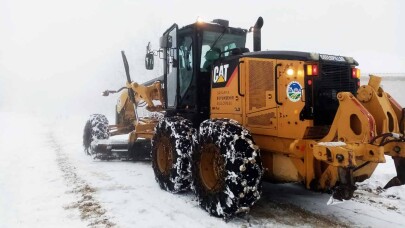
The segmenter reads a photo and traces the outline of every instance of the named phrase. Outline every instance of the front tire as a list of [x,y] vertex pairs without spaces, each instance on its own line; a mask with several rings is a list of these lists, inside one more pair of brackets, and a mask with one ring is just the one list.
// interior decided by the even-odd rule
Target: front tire
[[84,128],[83,139],[83,144],[85,151],[87,155],[91,155],[94,154],[94,148],[92,145],[93,142],[100,139],[108,139],[110,135],[108,127],[109,125],[108,119],[103,115],[101,114],[92,114],[87,121]]
[[263,172],[259,149],[255,144],[249,131],[235,121],[228,119],[215,119],[203,121],[200,126],[199,135],[196,141],[195,149],[192,156],[193,162],[193,186],[200,205],[212,215],[227,219],[233,217],[235,214],[248,211],[251,206],[260,198],[261,192],[261,180]]
[[174,193],[184,191],[189,189],[191,182],[191,166],[189,154],[191,150],[193,135],[195,131],[192,126],[192,124],[189,120],[176,116],[161,119],[155,129],[155,134],[152,140],[152,165],[155,175],[156,180],[162,189]]

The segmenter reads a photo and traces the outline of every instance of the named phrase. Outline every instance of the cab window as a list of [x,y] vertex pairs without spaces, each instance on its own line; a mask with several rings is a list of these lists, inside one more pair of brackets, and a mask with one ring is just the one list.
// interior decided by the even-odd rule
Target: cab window
[[193,45],[191,36],[185,36],[179,43],[179,81],[180,93],[180,97],[184,96],[192,81],[193,75],[193,52],[192,47]]
[[209,31],[204,31],[203,36],[201,50],[201,61],[200,68],[201,72],[210,72],[210,67],[213,62],[221,56],[228,56],[231,49],[236,48],[241,48],[245,46],[246,39],[245,34],[233,34],[217,32]]

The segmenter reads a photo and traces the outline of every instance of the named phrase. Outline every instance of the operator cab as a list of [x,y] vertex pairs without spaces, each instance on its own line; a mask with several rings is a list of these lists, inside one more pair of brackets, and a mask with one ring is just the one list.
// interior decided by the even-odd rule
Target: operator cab
[[[231,55],[236,49],[238,53],[249,51],[245,48],[247,29],[229,27],[229,22],[225,20],[217,19],[212,22],[197,22],[186,26],[179,29],[177,24],[173,24],[163,35],[160,39],[160,45],[159,56],[163,61],[164,68],[163,77],[165,94],[165,107],[168,116],[179,113],[199,124],[202,121],[209,118],[210,81],[212,64],[220,58]],[[154,68],[149,63],[153,57],[152,52],[148,47],[146,61],[146,69]]]

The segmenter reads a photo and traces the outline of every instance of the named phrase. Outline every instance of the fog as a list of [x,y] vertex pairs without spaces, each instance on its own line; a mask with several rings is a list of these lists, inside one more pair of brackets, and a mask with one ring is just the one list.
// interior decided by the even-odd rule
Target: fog
[[[329,1],[315,0],[301,1],[297,0],[275,1],[205,1],[85,0],[56,1],[48,0],[0,0],[0,111],[15,111],[32,113],[38,115],[64,117],[72,115],[87,115],[93,113],[104,113],[110,116],[114,113],[115,96],[102,97],[101,92],[106,89],[119,89],[125,82],[125,74],[119,50],[125,50],[130,64],[131,75],[134,81],[142,82],[160,75],[158,63],[154,71],[147,71],[144,67],[144,57],[147,44],[150,40],[154,48],[158,48],[158,41],[163,32],[175,22],[181,27],[194,22],[200,17],[208,21],[217,18],[230,20],[230,26],[248,28],[253,25],[259,15],[265,19],[262,31],[262,49],[306,51],[351,56],[358,61],[363,72],[405,72],[405,32],[404,28],[405,16],[405,3],[401,1],[347,1],[337,0]],[[251,38],[247,45],[251,48]]]

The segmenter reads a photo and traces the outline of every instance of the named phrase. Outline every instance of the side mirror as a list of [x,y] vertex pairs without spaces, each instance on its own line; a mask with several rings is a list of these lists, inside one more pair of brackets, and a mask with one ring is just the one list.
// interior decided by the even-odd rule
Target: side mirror
[[102,92],[102,96],[109,96],[109,93],[111,93],[107,90]]
[[152,49],[151,51],[151,46],[150,42],[149,42],[146,48],[145,65],[146,69],[148,70],[152,70],[154,67],[154,55]]

